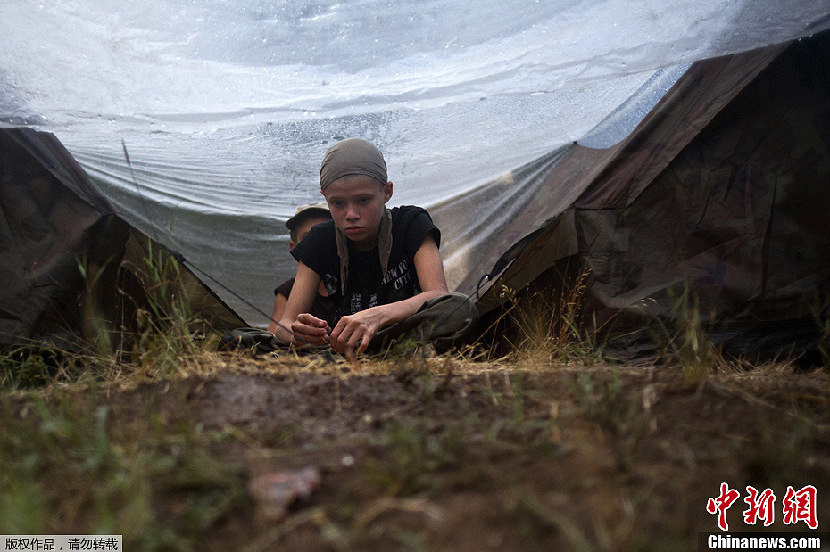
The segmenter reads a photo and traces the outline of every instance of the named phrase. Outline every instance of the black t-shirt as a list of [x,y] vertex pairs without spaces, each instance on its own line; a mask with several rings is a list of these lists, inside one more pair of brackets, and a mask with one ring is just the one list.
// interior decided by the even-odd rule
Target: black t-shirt
[[377,247],[370,251],[361,252],[348,240],[349,260],[348,279],[344,295],[340,283],[340,262],[337,252],[335,223],[331,221],[316,225],[291,252],[293,256],[320,275],[329,294],[337,304],[337,318],[375,306],[405,300],[421,292],[414,263],[414,257],[427,235],[431,235],[440,246],[440,232],[425,209],[413,206],[400,206],[392,209],[392,245],[385,279],[382,271]]

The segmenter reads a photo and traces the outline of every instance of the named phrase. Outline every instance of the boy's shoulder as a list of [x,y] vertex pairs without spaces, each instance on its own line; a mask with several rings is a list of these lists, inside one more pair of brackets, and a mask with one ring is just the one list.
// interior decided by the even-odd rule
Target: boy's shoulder
[[432,235],[438,245],[440,245],[441,237],[440,231],[432,219],[427,210],[421,207],[412,205],[405,205],[396,208],[392,208],[393,234],[397,237],[394,239],[400,239],[411,247],[418,249],[427,235]]
[[403,205],[395,207],[389,209],[394,212],[398,211],[399,212],[428,212],[425,208],[419,206],[413,205]]
[[392,212],[393,219],[411,219],[421,215],[425,215],[432,220],[427,210],[419,206],[411,205],[401,205],[403,206],[394,207],[389,210]]
[[333,220],[329,220],[318,224],[312,227],[304,239],[304,240],[311,236],[313,240],[315,236],[318,240],[320,236],[334,235],[335,230],[335,224]]

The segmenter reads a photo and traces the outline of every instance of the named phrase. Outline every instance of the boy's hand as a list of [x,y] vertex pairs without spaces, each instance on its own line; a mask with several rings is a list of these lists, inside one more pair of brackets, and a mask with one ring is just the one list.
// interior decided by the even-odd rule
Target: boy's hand
[[309,314],[305,313],[297,316],[296,321],[291,324],[291,329],[294,333],[294,341],[296,345],[324,345],[328,343],[331,330],[326,321],[315,317]]
[[367,349],[370,341],[379,330],[382,325],[382,318],[375,309],[368,309],[349,316],[342,317],[330,335],[329,344],[336,351],[342,354],[360,354]]

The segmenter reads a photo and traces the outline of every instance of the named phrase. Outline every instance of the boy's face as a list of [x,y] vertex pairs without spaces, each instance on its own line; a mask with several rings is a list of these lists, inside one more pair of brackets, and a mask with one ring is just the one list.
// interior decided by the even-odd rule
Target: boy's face
[[375,178],[362,175],[352,175],[343,177],[331,183],[324,193],[333,219],[337,227],[352,241],[356,244],[359,250],[370,250],[377,244],[380,221],[384,211],[385,204],[392,196],[393,187],[391,181],[382,186]]
[[303,219],[296,225],[294,233],[296,237],[296,242],[293,238],[289,242],[289,248],[292,250],[308,234],[312,227],[318,224],[326,222],[331,219],[327,217],[308,217],[310,218]]

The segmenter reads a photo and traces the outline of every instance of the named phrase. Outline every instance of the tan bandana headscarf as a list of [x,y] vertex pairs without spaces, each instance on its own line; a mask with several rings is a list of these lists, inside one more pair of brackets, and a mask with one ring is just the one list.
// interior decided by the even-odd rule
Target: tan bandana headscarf
[[[320,171],[320,188],[323,193],[330,184],[341,177],[355,175],[365,175],[376,179],[384,186],[387,182],[386,163],[381,153],[372,143],[362,139],[350,138],[337,143],[330,147],[324,157]],[[385,278],[392,246],[392,215],[386,208],[381,218],[378,236],[378,245],[379,259],[384,279]],[[344,295],[348,277],[348,268],[349,258],[347,238],[340,229],[336,227],[336,239],[337,251],[340,261],[341,291]]]
[[387,182],[386,163],[381,153],[374,144],[365,140],[356,138],[350,138],[337,143],[329,148],[325,155],[320,168],[320,188],[323,193],[332,182],[342,177],[353,175],[363,175],[375,178],[384,186]]

